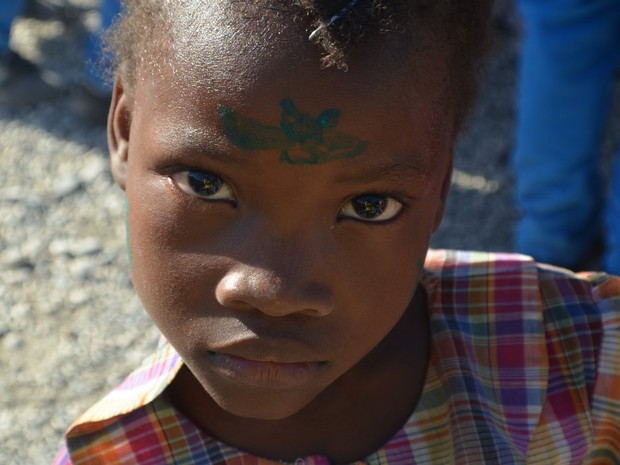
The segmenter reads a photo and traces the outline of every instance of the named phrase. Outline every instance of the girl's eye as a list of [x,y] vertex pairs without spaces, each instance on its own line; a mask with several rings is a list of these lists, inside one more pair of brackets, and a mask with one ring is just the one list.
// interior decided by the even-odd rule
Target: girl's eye
[[198,197],[207,200],[235,200],[235,196],[230,186],[220,177],[213,173],[201,171],[180,171],[171,176],[172,181],[184,192],[190,195]]
[[366,194],[354,198],[345,204],[341,210],[340,217],[355,219],[368,222],[383,222],[388,221],[394,218],[399,214],[403,207],[401,203],[394,199],[385,195],[373,194]]

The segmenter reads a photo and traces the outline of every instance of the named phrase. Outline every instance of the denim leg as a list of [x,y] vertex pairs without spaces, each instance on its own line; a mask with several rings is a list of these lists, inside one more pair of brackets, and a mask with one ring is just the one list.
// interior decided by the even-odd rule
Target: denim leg
[[522,55],[516,138],[513,164],[516,175],[516,201],[522,215],[516,230],[516,247],[518,251],[532,255],[540,261],[569,266],[583,257],[601,232],[603,195],[597,164],[612,95],[613,82],[620,46],[620,0],[521,0],[519,4],[526,26]]
[[120,11],[120,0],[101,0],[99,11],[101,18],[101,28],[88,36],[85,41],[83,49],[84,57],[84,78],[87,84],[103,95],[111,94],[111,90],[103,78],[100,68],[101,52],[103,47],[102,38],[102,34],[112,23],[115,17]]
[[615,159],[615,168],[611,192],[605,215],[606,253],[604,257],[603,267],[606,271],[620,276],[620,146],[618,148]]
[[11,25],[13,21],[21,12],[25,6],[26,0],[3,0],[0,4],[0,54],[6,54],[9,50],[9,41]]

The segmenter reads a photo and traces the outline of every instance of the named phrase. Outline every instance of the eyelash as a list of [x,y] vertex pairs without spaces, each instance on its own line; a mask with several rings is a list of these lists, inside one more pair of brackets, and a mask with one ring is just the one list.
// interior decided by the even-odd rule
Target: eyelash
[[[352,197],[343,204],[338,213],[338,221],[350,220],[376,226],[390,224],[401,216],[403,210],[408,208],[407,202],[403,201],[398,195],[370,191]],[[228,202],[236,206],[236,195],[229,183],[220,176],[210,171],[185,167],[180,167],[170,171],[168,178],[175,188],[192,197],[207,202]],[[371,209],[373,205],[368,202],[363,207],[360,203],[356,206],[352,203],[358,199],[374,197],[378,203],[378,198],[386,198],[385,205],[379,205],[379,216],[393,208],[399,209],[390,217],[383,220],[375,220],[372,216],[363,217],[364,213],[359,211],[359,207]],[[212,194],[202,197],[195,188],[216,189]]]
[[[169,181],[178,189],[184,193],[200,200],[211,202],[229,202],[236,206],[236,196],[234,191],[228,182],[220,176],[212,172],[203,170],[187,168],[182,168],[176,170],[168,175]],[[202,197],[197,190],[198,188],[211,189],[215,189],[212,193],[207,196]]]
[[[403,201],[398,195],[381,192],[374,192],[367,192],[351,197],[341,208],[338,217],[338,221],[343,221],[350,220],[375,226],[387,225],[392,223],[397,220],[408,206],[407,202]],[[356,200],[364,197],[369,198],[373,197],[378,198],[384,198],[387,200],[386,205],[380,211],[380,215],[392,208],[396,207],[398,210],[389,218],[381,220],[375,220],[369,217],[365,219],[360,217],[348,216],[342,213],[346,207]],[[359,211],[355,211],[357,215],[362,216]],[[398,204],[394,206],[394,202]],[[370,206],[366,208],[372,208]]]

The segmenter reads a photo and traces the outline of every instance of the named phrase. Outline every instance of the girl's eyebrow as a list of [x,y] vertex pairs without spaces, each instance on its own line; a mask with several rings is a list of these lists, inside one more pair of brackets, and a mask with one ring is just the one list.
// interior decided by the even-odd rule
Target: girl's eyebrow
[[173,155],[190,154],[195,154],[204,157],[212,158],[224,162],[240,163],[249,153],[234,150],[228,139],[216,130],[208,130],[191,126],[186,124],[171,125],[167,125],[156,134],[154,138],[157,143],[168,153]]
[[413,183],[425,185],[431,181],[432,175],[432,169],[412,160],[409,162],[401,162],[385,163],[374,166],[370,163],[360,169],[345,173],[341,173],[336,179],[337,183],[350,184],[368,184],[379,181],[386,181],[401,184],[409,184]]

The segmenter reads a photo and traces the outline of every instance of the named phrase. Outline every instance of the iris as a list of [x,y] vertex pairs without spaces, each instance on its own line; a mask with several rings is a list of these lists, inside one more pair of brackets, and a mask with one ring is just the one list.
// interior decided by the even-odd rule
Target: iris
[[387,197],[379,195],[365,195],[357,197],[352,200],[352,204],[355,211],[360,217],[368,219],[378,217],[385,211],[388,201]]
[[195,171],[189,171],[187,174],[187,181],[189,185],[196,194],[208,196],[216,193],[222,188],[222,179],[218,176],[212,173]]

